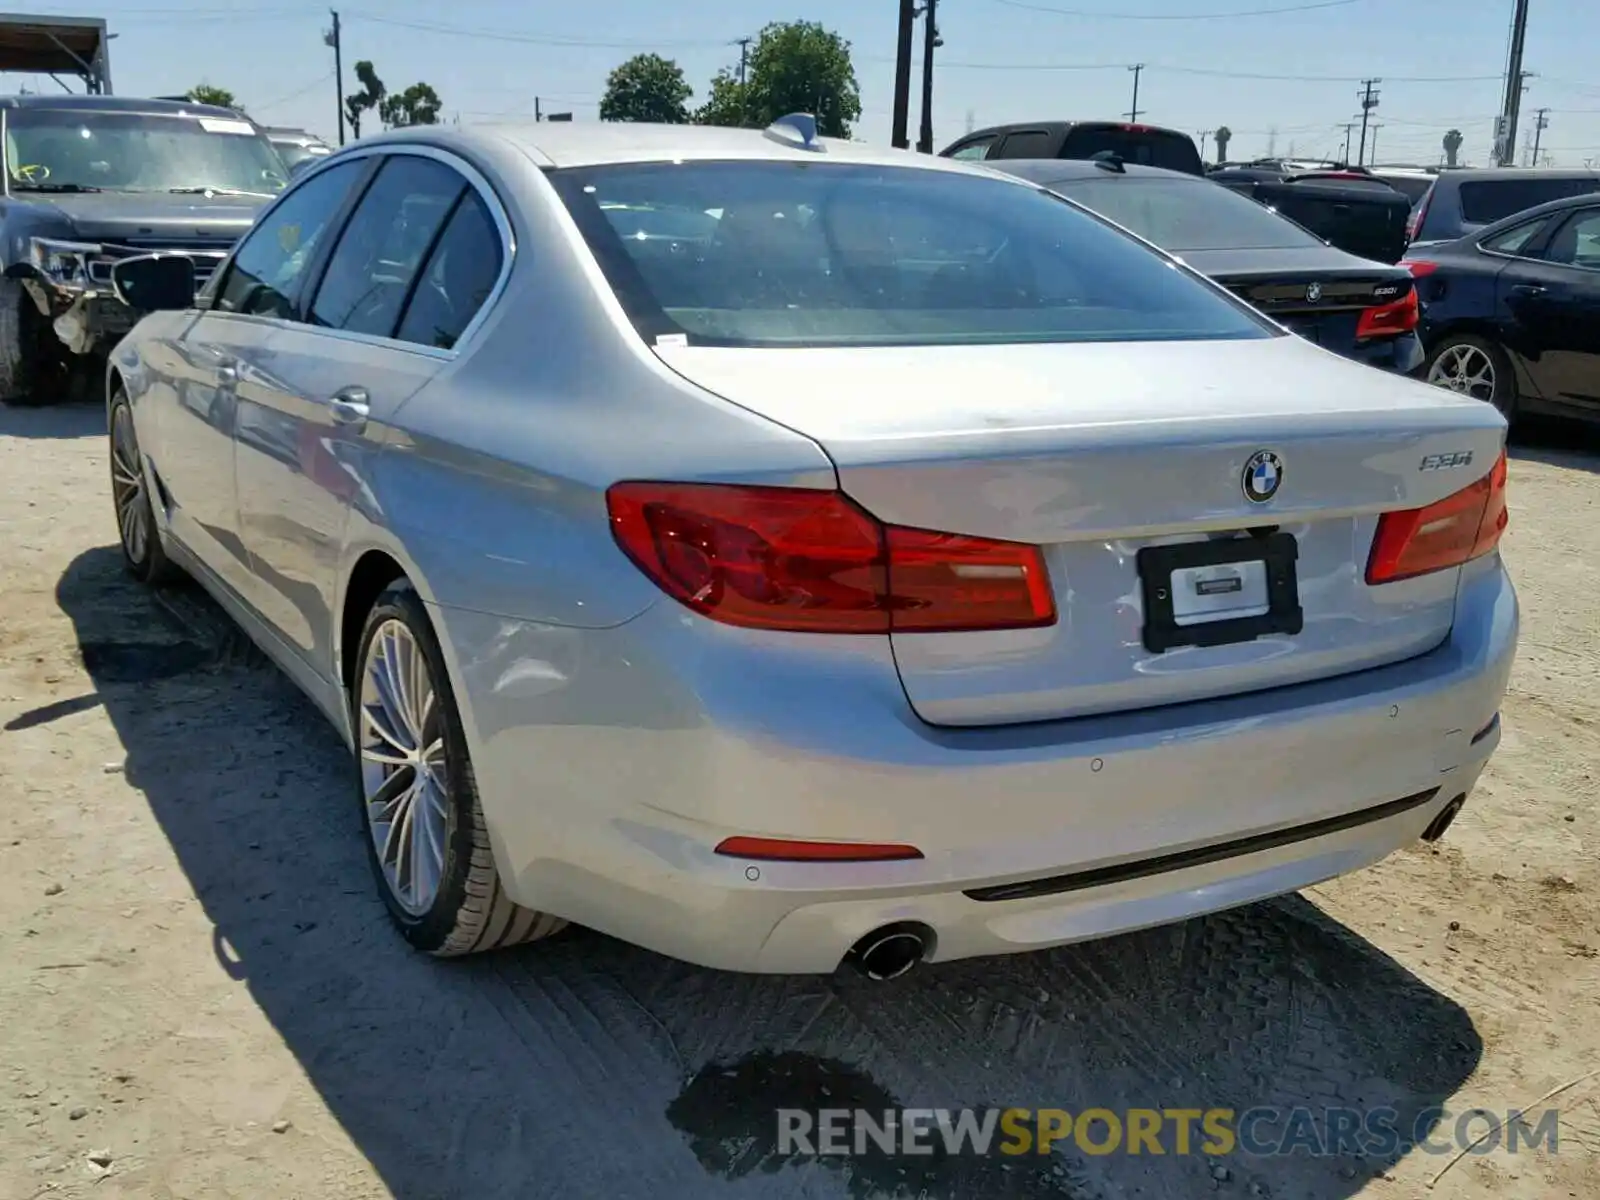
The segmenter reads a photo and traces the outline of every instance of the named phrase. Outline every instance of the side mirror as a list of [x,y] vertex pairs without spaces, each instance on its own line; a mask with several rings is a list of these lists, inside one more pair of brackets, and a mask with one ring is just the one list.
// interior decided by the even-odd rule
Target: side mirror
[[195,267],[192,259],[182,254],[152,254],[128,258],[114,264],[111,271],[112,285],[119,301],[137,312],[180,311],[194,306],[196,289]]

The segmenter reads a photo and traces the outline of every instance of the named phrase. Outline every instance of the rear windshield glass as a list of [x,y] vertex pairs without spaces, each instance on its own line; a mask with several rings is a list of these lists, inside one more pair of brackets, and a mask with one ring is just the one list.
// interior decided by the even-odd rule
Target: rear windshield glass
[[1206,180],[1121,176],[1096,179],[1070,180],[1049,186],[1074,200],[1172,252],[1226,249],[1312,247],[1321,243],[1300,227],[1240,194]]
[[1037,188],[1005,180],[925,169],[848,164],[759,161],[624,165],[556,170],[550,175],[620,300],[645,339],[686,338],[690,344],[742,347],[985,344],[1031,342],[1225,339],[1275,336],[1275,331],[1215,290],[1101,221]]
[[1271,190],[1269,202],[1286,216],[1347,252],[1386,262],[1396,261],[1404,251],[1406,222],[1410,208],[1403,203],[1351,203],[1335,198],[1298,193],[1290,186]]
[[1203,167],[1198,151],[1191,140],[1180,134],[1149,130],[1124,130],[1114,126],[1079,125],[1073,128],[1066,137],[1060,156],[1072,159],[1089,159],[1100,152],[1111,151],[1129,163],[1152,166],[1194,174],[1202,174]]
[[1541,204],[1558,199],[1600,191],[1600,178],[1541,178],[1462,181],[1459,187],[1462,219],[1468,223],[1480,225],[1488,224]]
[[1403,194],[1415,205],[1430,189],[1434,181],[1432,176],[1389,175],[1380,173],[1377,178]]

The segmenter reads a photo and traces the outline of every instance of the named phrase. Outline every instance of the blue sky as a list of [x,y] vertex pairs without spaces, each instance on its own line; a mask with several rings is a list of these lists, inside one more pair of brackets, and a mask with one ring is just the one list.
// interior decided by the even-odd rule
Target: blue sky
[[[1454,124],[1465,133],[1464,161],[1485,162],[1500,94],[1513,0],[1320,0],[1218,0],[941,0],[934,139],[941,148],[969,127],[1024,119],[1113,116],[1129,108],[1133,63],[1144,63],[1139,102],[1143,119],[1197,133],[1225,124],[1234,131],[1233,158],[1276,152],[1323,156],[1343,145],[1342,125],[1358,112],[1358,79],[1379,77],[1378,154],[1381,161],[1439,161],[1441,136]],[[890,135],[896,0],[591,0],[355,0],[342,10],[346,66],[367,57],[393,90],[423,79],[440,91],[447,117],[474,118],[531,113],[536,95],[546,111],[571,110],[577,120],[594,119],[609,68],[639,50],[655,50],[677,60],[700,96],[717,68],[737,62],[736,37],[755,34],[768,20],[818,20],[851,41],[865,110],[856,136],[883,143]],[[177,93],[202,80],[228,87],[260,119],[335,134],[331,52],[323,45],[327,6],[280,0],[86,0],[26,5],[31,12],[95,13],[112,24],[114,90],[127,95]],[[1551,109],[1541,145],[1559,165],[1600,158],[1600,4],[1534,0],[1524,66],[1536,73],[1524,102],[1524,130],[1539,105]],[[911,125],[914,140],[921,107],[914,91]],[[36,91],[59,87],[44,79],[26,81]]]

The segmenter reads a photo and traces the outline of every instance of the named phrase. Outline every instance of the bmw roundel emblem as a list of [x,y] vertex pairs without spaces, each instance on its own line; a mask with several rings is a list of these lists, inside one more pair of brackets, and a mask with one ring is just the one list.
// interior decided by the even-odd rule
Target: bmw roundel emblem
[[1306,300],[1310,303],[1315,303],[1319,302],[1322,296],[1322,285],[1318,282],[1313,282],[1306,288]]
[[1245,498],[1254,503],[1265,503],[1273,498],[1280,488],[1283,477],[1283,465],[1278,456],[1271,451],[1261,450],[1252,455],[1245,465],[1240,479]]

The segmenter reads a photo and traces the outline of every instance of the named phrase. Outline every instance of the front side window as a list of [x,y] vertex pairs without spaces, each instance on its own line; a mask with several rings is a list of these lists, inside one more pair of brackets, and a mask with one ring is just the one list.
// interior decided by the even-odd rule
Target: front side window
[[[758,161],[603,166],[552,171],[551,179],[579,225],[613,290],[645,339],[682,338],[696,345],[770,347],[1221,339],[1277,336],[1277,331],[1199,280],[1102,221],[1034,186],[983,176],[918,168]],[[716,225],[708,238],[629,237],[611,214],[639,208],[682,214],[691,226],[710,216]]]
[[1229,249],[1305,248],[1320,246],[1321,242],[1299,226],[1235,192],[1205,180],[1122,176],[1063,181],[1050,187],[1171,252]]
[[332,254],[309,315],[313,325],[382,337],[392,336],[422,261],[469,184],[456,170],[430,157],[397,153],[387,159],[353,213]]
[[103,191],[174,193],[227,192],[274,196],[286,186],[286,170],[271,144],[254,125],[241,119],[59,109],[13,108],[6,116],[6,161],[13,193]]
[[994,136],[987,136],[968,143],[953,152],[950,157],[957,159],[970,160],[981,160],[985,158],[996,139]]
[[362,160],[351,160],[332,166],[304,182],[265,215],[242,240],[218,290],[215,307],[218,311],[283,318],[294,317],[293,300],[297,289],[327,227],[367,165]]

